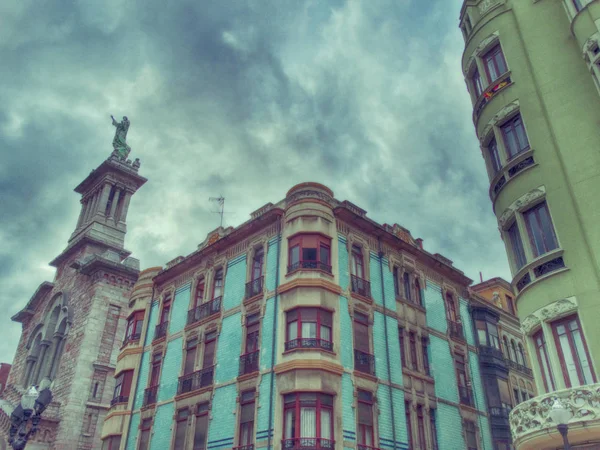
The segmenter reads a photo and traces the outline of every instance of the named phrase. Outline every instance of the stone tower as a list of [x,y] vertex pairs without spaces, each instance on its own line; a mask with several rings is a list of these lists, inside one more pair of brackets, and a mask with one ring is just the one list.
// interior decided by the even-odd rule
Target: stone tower
[[[124,247],[127,214],[131,197],[147,180],[138,174],[139,160],[132,163],[113,155],[88,175],[74,190],[81,195],[81,211],[74,231],[69,239],[67,247],[50,264],[57,269],[54,282],[43,282],[26,305],[12,320],[22,323],[22,333],[6,388],[0,402],[17,404],[25,388],[49,376],[53,381],[53,401],[42,417],[39,431],[28,445],[28,449],[70,450],[75,449],[100,449],[99,431],[113,394],[116,358],[124,332],[125,320],[123,316],[132,287],[138,278],[139,264]],[[9,417],[0,410],[0,450],[8,439]]]

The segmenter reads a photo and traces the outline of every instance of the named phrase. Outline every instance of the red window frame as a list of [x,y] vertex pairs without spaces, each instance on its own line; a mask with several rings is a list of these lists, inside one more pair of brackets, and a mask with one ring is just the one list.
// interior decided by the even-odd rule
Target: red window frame
[[208,415],[210,410],[210,406],[208,402],[205,402],[197,404],[195,414],[194,434],[193,445],[193,450],[206,450],[208,431]]
[[204,277],[202,277],[197,281],[194,302],[194,307],[198,307],[199,306],[204,302],[204,298],[206,285],[206,281]]
[[[132,341],[131,337],[135,335],[141,336],[143,323],[145,311],[143,310],[133,312],[129,317],[126,330],[125,341]],[[137,338],[133,340],[139,340],[139,336]]]
[[[288,239],[288,272],[292,272],[299,269],[307,269],[320,270],[322,266],[327,266],[331,271],[331,238],[318,233],[305,233],[294,235]],[[314,259],[311,258],[304,250],[314,250]]]
[[511,296],[507,295],[505,295],[506,302],[508,311],[513,315],[516,315],[516,312],[513,298]]
[[393,270],[394,290],[396,298],[399,298],[400,296],[400,292],[398,279],[399,275],[399,271],[397,267],[394,267]]
[[[365,353],[371,354],[371,338],[369,330],[369,320],[367,315],[361,313],[355,312],[354,314],[353,327],[353,331],[354,347],[355,349]],[[359,339],[359,335],[366,337],[366,341]]]
[[217,335],[216,331],[206,333],[204,342],[203,363],[203,369],[206,369],[214,365],[214,360],[216,352],[216,343]]
[[533,335],[534,344],[543,381],[546,392],[550,392],[555,390],[555,386],[552,371],[552,367],[549,361],[547,349],[547,344],[542,330],[540,330]]
[[411,366],[414,371],[418,371],[418,361],[416,343],[416,333],[414,332],[409,332],[409,345],[411,360]]
[[535,257],[542,255],[558,248],[558,244],[553,224],[546,201],[534,206],[523,213],[532,250]]
[[[508,71],[507,65],[503,53],[500,43],[498,43],[482,56],[487,76],[490,83],[492,83],[502,76],[502,75]],[[496,73],[494,77],[490,72],[490,64]]]
[[[574,315],[552,322],[552,329],[556,347],[557,349],[566,386],[570,388],[575,386],[566,365],[566,359],[560,338],[562,335],[566,336],[567,340],[575,366],[578,379],[578,386],[589,384],[596,383],[596,377],[590,356],[588,348],[579,319],[578,315]],[[592,380],[587,380],[584,373],[581,359],[580,350],[583,350],[588,362],[589,369]],[[583,349],[578,349],[574,341],[573,332],[578,330]],[[565,329],[565,333],[559,334],[558,327],[561,326]],[[571,329],[571,324],[575,324],[576,330]]]
[[[286,343],[296,339],[318,339],[329,343],[333,343],[333,326],[333,313],[330,311],[325,309],[314,307],[299,307],[286,311]],[[316,329],[315,336],[303,336],[302,332],[302,328],[303,323],[315,323]],[[297,321],[297,334],[295,338],[290,337],[290,324]],[[305,319],[303,321],[302,312],[306,318],[309,314],[316,314],[316,321]],[[323,337],[323,332],[322,328],[329,328],[329,338]]]
[[498,146],[496,139],[492,138],[488,144],[487,147],[493,172],[493,177],[501,170],[502,166],[499,155]]
[[163,324],[169,321],[169,315],[171,307],[172,299],[170,294],[169,294],[163,300],[159,324]]
[[475,69],[470,77],[472,86],[474,90],[475,95],[475,99],[478,99],[484,91],[485,90],[484,88],[483,81],[479,72],[478,69]]
[[183,375],[187,375],[192,373],[195,371],[195,367],[198,350],[198,343],[199,343],[197,338],[192,338],[186,342],[186,349],[184,363],[183,371]]
[[457,321],[457,316],[458,318],[456,307],[456,303],[452,294],[450,293],[446,293],[445,297],[446,315],[447,319],[452,322],[456,323]]
[[162,361],[162,353],[154,353],[152,357],[151,367],[148,387],[158,386],[160,380],[160,376]]
[[518,227],[516,220],[507,230],[507,233],[513,254],[513,259],[517,270],[523,267],[526,263],[526,258],[523,245]]
[[370,391],[358,390],[357,393],[357,443],[360,445],[366,446],[370,448],[375,446],[373,403],[373,395]]
[[429,357],[428,350],[429,342],[428,338],[422,338],[422,350],[423,362],[424,372],[427,376],[431,374],[430,370]]
[[406,355],[404,337],[404,328],[400,327],[399,328],[398,330],[399,334],[399,342],[400,352],[401,364],[402,368],[406,368],[407,366],[406,359]]
[[113,393],[113,399],[120,397],[129,397],[130,395],[132,381],[133,375],[133,370],[127,370],[121,372],[115,379],[115,387]]
[[404,293],[406,300],[412,302],[412,296],[410,279],[410,275],[408,272],[404,272],[403,275],[403,281]]
[[361,247],[357,245],[353,245],[351,252],[351,274],[361,279],[365,279],[364,260],[364,256]]
[[246,327],[245,344],[244,348],[246,354],[256,352],[259,348],[259,342],[260,320],[260,313],[257,313],[246,316]]
[[426,437],[425,426],[423,406],[421,405],[417,405],[417,414],[418,436],[419,444],[421,449],[427,448]]
[[121,439],[121,435],[113,435],[108,437],[103,440],[102,449],[103,450],[118,450],[120,446]]
[[[173,450],[184,450],[186,441],[188,419],[190,415],[189,411],[186,407],[185,409],[181,409],[176,412],[174,433]],[[183,432],[183,436],[180,435],[181,432]],[[179,429],[183,426],[183,430]],[[183,441],[180,440],[182,437]]]
[[240,394],[240,419],[238,435],[238,446],[243,447],[253,445],[254,441],[255,404],[255,390],[248,390],[250,391],[245,391]]
[[220,268],[216,270],[215,275],[213,280],[212,299],[213,300],[222,297],[223,293],[223,270],[224,269]]
[[500,127],[503,139],[509,160],[511,160],[519,154],[528,150],[529,150],[530,146],[528,138],[521,115],[518,114],[503,123]]
[[471,421],[465,421],[464,423],[465,439],[465,443],[468,450],[478,450],[477,429],[475,423]]
[[252,265],[251,281],[259,280],[262,276],[264,260],[264,252],[262,248],[256,250],[253,258]]
[[[333,395],[316,392],[299,392],[284,395],[284,418],[283,440],[291,440],[314,439],[323,446],[322,439],[330,440],[333,445],[335,445],[334,435],[334,408],[333,410],[334,399]],[[315,407],[315,436],[302,436],[302,430],[301,415],[302,407]],[[330,419],[329,437],[324,437],[322,426],[322,412],[325,410],[329,411]],[[288,420],[293,420],[293,423],[288,424]],[[314,395],[314,400],[311,399]]]
[[148,450],[150,443],[150,433],[152,426],[152,422],[153,422],[152,418],[146,418],[141,421],[140,426],[140,432],[139,445],[138,450]]

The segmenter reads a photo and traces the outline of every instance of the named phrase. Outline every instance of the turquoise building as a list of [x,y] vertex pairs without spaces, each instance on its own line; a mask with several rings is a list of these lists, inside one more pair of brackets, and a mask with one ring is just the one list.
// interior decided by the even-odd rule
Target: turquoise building
[[117,361],[115,393],[102,430],[103,448],[113,450],[179,449],[296,450],[331,449],[437,449],[441,450],[492,449],[488,417],[468,303],[468,278],[443,256],[425,251],[421,242],[399,225],[379,225],[367,217],[365,211],[350,202],[337,200],[330,189],[314,182],[294,186],[278,204],[270,203],[251,214],[251,219],[237,228],[217,229],[190,255],[174,259],[163,268],[150,268],[141,274],[131,296],[126,335]]

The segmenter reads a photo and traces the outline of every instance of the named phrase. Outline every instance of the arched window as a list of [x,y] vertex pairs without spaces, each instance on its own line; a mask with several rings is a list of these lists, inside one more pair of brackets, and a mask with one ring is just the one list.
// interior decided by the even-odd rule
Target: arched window
[[521,343],[519,343],[518,346],[518,351],[517,356],[519,364],[520,364],[526,367],[526,360],[525,356],[524,349]]
[[417,304],[421,306],[424,306],[421,289],[420,283],[418,278],[415,278],[415,284],[414,282],[415,290],[415,299]]
[[198,307],[199,306],[203,303],[204,299],[205,289],[205,279],[203,275],[198,281],[196,287],[195,300],[194,307]]
[[448,292],[445,297],[446,315],[448,320],[452,322],[457,322],[457,316],[456,305],[452,295]]
[[510,356],[510,351],[507,337],[505,336],[503,336],[503,353],[505,358],[511,359]]
[[514,340],[511,340],[511,349],[512,353],[511,356],[511,360],[518,362],[516,344]]

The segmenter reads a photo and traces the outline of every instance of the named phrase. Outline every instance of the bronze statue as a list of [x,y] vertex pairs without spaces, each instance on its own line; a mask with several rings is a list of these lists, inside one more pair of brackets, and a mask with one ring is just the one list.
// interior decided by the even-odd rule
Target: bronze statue
[[123,117],[123,121],[118,123],[111,114],[112,121],[112,125],[116,127],[116,131],[114,139],[112,144],[114,149],[113,154],[116,154],[121,160],[126,160],[132,148],[126,143],[126,138],[130,123],[126,116]]

